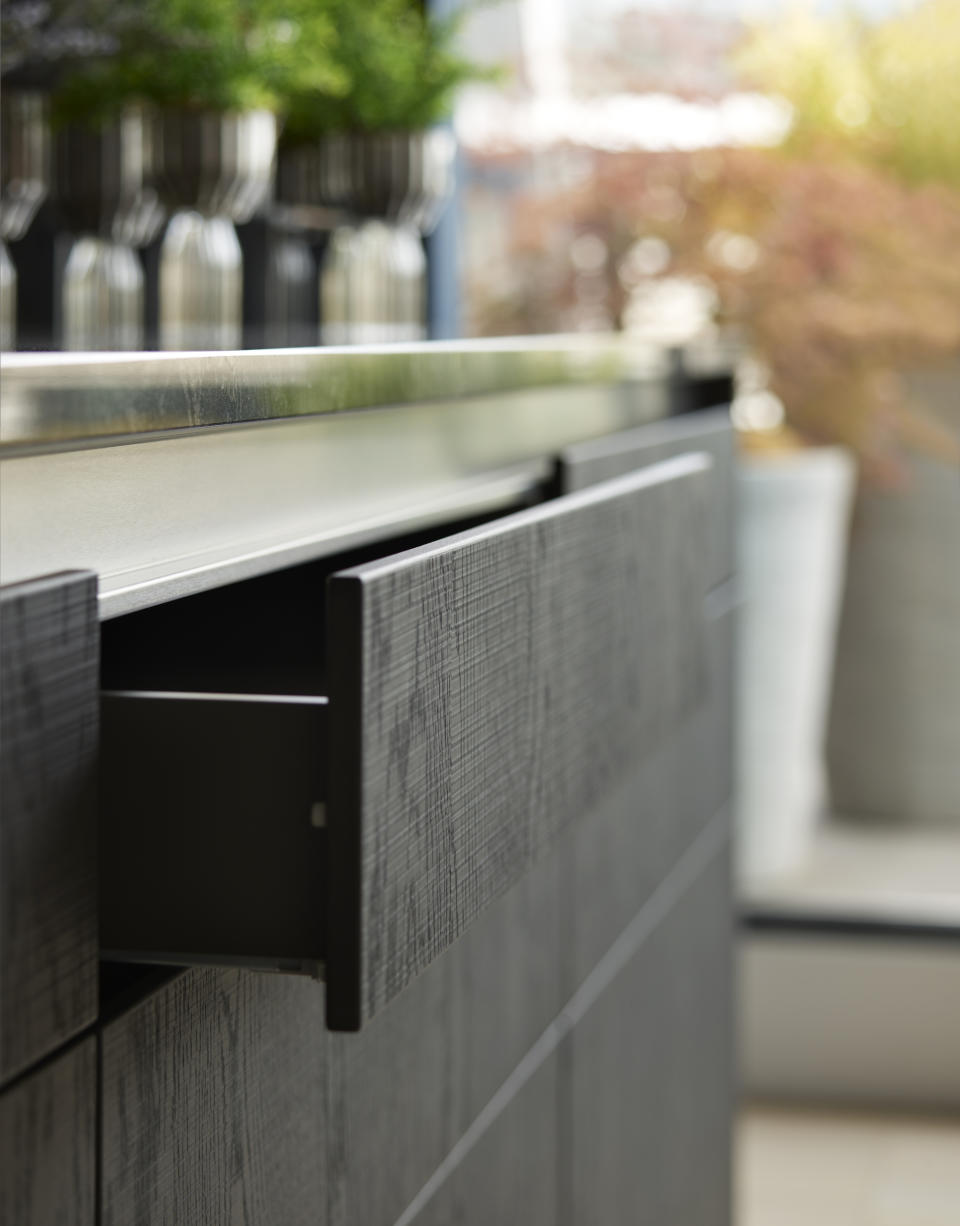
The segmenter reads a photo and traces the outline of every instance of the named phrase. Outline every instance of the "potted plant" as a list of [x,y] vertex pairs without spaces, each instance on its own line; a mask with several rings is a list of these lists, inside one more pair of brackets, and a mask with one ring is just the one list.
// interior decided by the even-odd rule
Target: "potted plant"
[[68,255],[53,262],[61,275],[54,291],[60,303],[60,342],[67,348],[137,348],[141,345],[142,275],[135,255],[126,244],[147,237],[160,221],[155,200],[145,187],[139,110],[125,106],[103,123],[72,123],[59,113],[51,141],[48,92],[88,55],[103,48],[96,21],[101,14],[95,3],[87,15],[92,28],[82,31],[68,5],[33,6],[14,0],[3,10],[3,137],[4,187],[3,229],[11,239],[22,238],[42,201],[49,195],[55,207],[56,220],[74,239]]
[[[743,863],[750,875],[782,871],[801,858],[821,806],[835,630],[841,607],[848,511],[854,490],[854,461],[862,476],[833,711],[830,760],[835,802],[853,808],[850,741],[856,738],[860,779],[905,803],[891,781],[908,754],[960,802],[956,771],[960,728],[943,695],[960,696],[960,664],[955,627],[960,619],[960,569],[951,556],[926,554],[926,588],[938,588],[941,605],[924,596],[925,616],[940,627],[939,647],[925,630],[926,669],[939,669],[942,682],[906,696],[896,678],[910,645],[867,664],[863,651],[891,632],[892,611],[916,603],[920,518],[935,518],[955,554],[958,431],[950,426],[944,389],[939,413],[920,402],[901,374],[917,365],[948,361],[960,350],[960,202],[950,182],[915,182],[891,170],[892,145],[878,138],[874,160],[818,136],[815,143],[797,135],[779,149],[703,149],[687,153],[580,153],[580,184],[566,193],[521,196],[513,212],[510,264],[519,289],[511,326],[535,330],[563,327],[585,302],[601,304],[626,329],[662,284],[696,287],[713,302],[714,327],[738,344],[747,361],[733,412],[741,442],[741,569],[748,595],[742,617],[740,776]],[[912,527],[878,534],[885,542],[912,539],[899,569],[884,561],[884,573],[895,587],[876,609],[859,577],[862,566],[877,570],[878,546],[861,551],[865,520],[874,504],[913,516]],[[940,493],[940,511],[916,513],[925,471]],[[906,697],[916,702],[911,730],[898,729],[897,709]],[[871,620],[855,630],[849,612],[857,590],[856,607]],[[821,82],[824,57],[818,50],[810,79]],[[879,766],[874,732],[886,720]],[[949,148],[949,127],[930,125]],[[502,302],[489,315],[502,328]],[[544,235],[553,235],[554,250],[544,253]],[[847,742],[840,771],[840,727]],[[806,131],[798,101],[797,132]]]
[[[950,254],[960,242],[960,212],[949,192],[908,187],[877,168],[745,149],[725,152],[695,166],[679,185],[684,201],[683,224],[668,228],[678,268],[708,276],[717,290],[720,318],[737,330],[764,371],[762,394],[781,414],[751,414],[749,399],[739,407],[745,454],[741,470],[743,570],[745,585],[740,779],[746,868],[766,874],[790,867],[801,857],[825,795],[821,765],[833,668],[833,641],[842,592],[844,546],[854,471],[836,445],[858,460],[865,489],[891,502],[924,449],[928,463],[942,468],[960,456],[956,441],[929,413],[904,395],[898,372],[909,365],[950,355],[960,343],[960,278]],[[837,792],[834,772],[833,804],[850,800]],[[851,662],[840,653],[840,677]]]
[[455,88],[464,81],[479,76],[479,70],[455,53],[456,22],[432,18],[410,0],[373,0],[360,6],[347,0],[323,0],[337,33],[331,56],[339,81],[334,91],[308,82],[293,82],[283,101],[284,116],[279,173],[279,198],[339,210],[353,217],[407,222],[426,229],[448,188],[452,146],[449,134],[436,127],[447,115]]
[[14,348],[16,315],[16,271],[5,244],[20,239],[26,232],[48,192],[50,172],[49,146],[45,96],[38,91],[4,88],[3,103],[0,113],[0,349],[6,350]]
[[101,129],[135,106],[143,108],[146,137],[141,144],[152,187],[171,216],[159,260],[159,340],[162,348],[239,346],[241,319],[241,251],[232,224],[246,220],[268,196],[273,182],[278,100],[293,79],[335,85],[336,75],[322,53],[333,31],[321,8],[302,0],[284,4],[243,0],[148,0],[136,5],[111,6],[106,14],[103,51],[72,64],[62,75],[53,93],[54,121]]
[[341,78],[335,91],[307,82],[294,85],[283,98],[284,125],[279,148],[277,197],[283,207],[310,223],[311,216],[335,227],[323,254],[320,295],[323,339],[328,342],[418,339],[425,331],[425,259],[419,235],[431,231],[451,189],[455,146],[451,131],[443,126],[456,86],[481,73],[454,50],[456,22],[432,17],[410,0],[373,0],[359,5],[346,0],[324,0],[337,33],[331,59]]
[[[819,403],[808,396],[801,415],[818,429],[836,421],[859,447],[867,463],[854,514],[827,743],[832,805],[840,815],[893,821],[960,822],[960,567],[957,563],[958,473],[960,461],[960,272],[955,255],[960,243],[960,150],[956,122],[960,83],[956,69],[960,11],[950,0],[929,0],[880,24],[802,15],[759,32],[745,52],[744,65],[759,83],[779,89],[793,104],[795,117],[788,152],[797,158],[829,160],[859,186],[843,207],[850,220],[835,216],[830,232],[866,231],[856,240],[865,257],[855,284],[849,271],[840,316],[834,286],[826,285],[819,315],[820,343],[806,351],[820,363],[837,353],[844,356]],[[791,381],[812,384],[806,355],[783,337],[789,322],[783,318],[776,350],[792,357]]]

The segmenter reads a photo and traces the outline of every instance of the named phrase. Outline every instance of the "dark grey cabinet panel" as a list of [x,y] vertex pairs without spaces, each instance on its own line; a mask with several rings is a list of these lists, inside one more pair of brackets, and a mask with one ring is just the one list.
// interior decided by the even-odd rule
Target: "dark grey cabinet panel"
[[559,901],[559,862],[550,856],[488,908],[471,929],[355,1035],[329,1034],[331,1097],[329,1176],[339,1213],[333,1221],[350,1226],[391,1226],[410,1204],[501,1089],[560,1008]]
[[90,1037],[0,1094],[0,1226],[95,1226],[95,1196],[96,1040]]
[[429,968],[406,993],[394,1000],[359,1034],[329,1035],[331,1094],[329,1129],[329,1177],[336,1210],[329,1220],[339,1226],[392,1226],[457,1140],[457,1100],[450,959],[441,959]]
[[557,1055],[553,1054],[543,1061],[490,1122],[479,1121],[477,1136],[448,1172],[438,1171],[437,1186],[421,1206],[402,1219],[398,1226],[555,1226],[561,1220],[558,1202],[558,1136],[559,1084]]
[[731,610],[703,619],[706,648],[705,690],[702,702],[677,728],[673,735],[642,757],[627,784],[611,793],[567,832],[561,844],[564,880],[563,941],[565,991],[573,992],[715,813],[728,803],[732,785],[732,709],[735,612]]
[[710,461],[691,454],[429,546],[334,575],[327,586],[330,696],[329,799],[328,1022],[335,1028],[354,1029],[381,1008],[463,932],[494,898],[522,876],[568,823],[599,803],[631,773],[640,754],[666,737],[701,700],[704,681],[701,606],[705,589]]
[[576,491],[685,452],[700,451],[708,453],[713,458],[708,577],[708,585],[713,586],[729,578],[735,570],[735,442],[728,408],[676,417],[570,446],[561,453],[559,464],[561,489],[565,492]]
[[331,1065],[330,1180],[336,1186],[337,1222],[352,1226],[391,1226],[412,1202],[501,1089],[560,1008],[558,899],[560,879],[557,857],[548,857],[485,911],[474,926],[357,1034],[328,1035]]
[[391,1226],[433,1175],[559,1010],[558,860],[550,856],[488,909],[475,926],[357,1034],[330,1034],[323,1023],[323,986],[303,979],[243,972],[194,971],[179,977],[103,1030],[104,1226],[227,1221],[264,1226],[311,1222],[319,1226]]
[[570,901],[565,897],[561,856],[552,854],[535,865],[522,881],[488,909],[450,952],[456,1056],[460,1132],[464,1131],[507,1081],[562,1008],[564,1002],[562,916]]
[[70,572],[0,589],[0,971],[0,1081],[48,1053],[92,1020],[96,1011],[97,971],[96,885],[96,774],[99,635],[95,576],[83,572]]
[[568,1068],[569,1153],[560,1153],[561,1169],[568,1173],[568,1187],[562,1198],[569,1211],[561,1221],[570,1226],[675,1226],[729,1226],[731,1209],[732,1023],[732,948],[729,858],[726,852],[716,855],[568,1036],[563,1054]]
[[150,1226],[185,1223],[243,1226],[316,1226],[329,1220],[327,1202],[331,1191],[327,1176],[329,1066],[321,986],[307,979],[240,972],[192,971],[177,978],[124,1016],[104,1028],[102,1036],[102,1226]]

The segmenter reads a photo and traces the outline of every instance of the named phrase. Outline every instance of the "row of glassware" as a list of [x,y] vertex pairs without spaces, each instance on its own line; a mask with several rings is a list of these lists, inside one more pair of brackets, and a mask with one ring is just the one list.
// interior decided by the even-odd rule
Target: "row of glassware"
[[55,244],[52,347],[71,349],[143,349],[149,319],[155,320],[150,342],[161,349],[237,348],[244,340],[244,254],[235,227],[262,218],[271,231],[257,271],[264,292],[254,296],[262,316],[253,333],[267,343],[346,343],[417,339],[425,332],[426,266],[421,238],[436,222],[452,186],[454,142],[448,130],[331,135],[304,147],[278,146],[275,116],[265,112],[225,114],[131,108],[119,122],[94,129],[72,125],[51,131],[42,94],[8,91],[0,115],[0,346],[15,347],[17,287],[35,271],[25,264],[28,247],[18,248],[44,206]]

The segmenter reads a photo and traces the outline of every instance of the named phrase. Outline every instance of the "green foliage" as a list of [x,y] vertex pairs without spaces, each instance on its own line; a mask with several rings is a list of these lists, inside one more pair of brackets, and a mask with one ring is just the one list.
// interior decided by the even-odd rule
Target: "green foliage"
[[960,4],[955,0],[925,0],[897,17],[873,24],[850,16],[823,17],[804,7],[779,15],[775,23],[757,27],[740,55],[740,68],[759,87],[783,95],[794,106],[794,123],[788,146],[798,153],[824,155],[824,144],[845,157],[886,167],[909,182],[941,182],[960,187]]
[[457,22],[429,19],[416,0],[138,0],[85,0],[82,18],[97,34],[97,53],[65,63],[54,97],[55,120],[103,121],[133,102],[211,110],[271,109],[286,120],[288,138],[306,140],[332,130],[420,129],[444,117],[457,84],[480,73],[453,50]]
[[104,120],[132,101],[213,110],[280,109],[284,97],[293,89],[312,89],[333,94],[346,88],[346,78],[334,63],[332,51],[336,36],[329,12],[314,0],[141,0],[136,5],[110,5],[106,22],[113,44],[110,54],[82,63],[66,74],[53,99],[57,119]]
[[324,0],[324,5],[338,33],[333,61],[348,83],[336,97],[320,88],[291,89],[285,100],[285,140],[308,140],[330,131],[370,131],[394,129],[421,130],[446,116],[455,90],[463,81],[483,75],[471,64],[456,54],[454,43],[458,21],[428,19],[417,4],[407,0]]

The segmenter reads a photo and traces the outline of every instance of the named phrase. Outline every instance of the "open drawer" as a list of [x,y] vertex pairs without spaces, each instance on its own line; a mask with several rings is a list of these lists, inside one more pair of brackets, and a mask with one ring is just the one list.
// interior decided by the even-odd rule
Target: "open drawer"
[[[281,585],[273,598],[274,626],[243,610],[233,683],[213,686],[202,668],[192,670],[185,636],[175,635],[164,685],[104,692],[102,707],[101,945],[114,957],[188,964],[207,962],[321,974],[327,983],[327,1023],[336,1030],[358,1028],[450,945],[491,901],[521,877],[567,825],[629,780],[638,760],[698,703],[704,684],[702,605],[711,578],[712,459],[689,453],[425,545],[330,574],[312,596]],[[289,598],[291,622],[316,628],[318,666],[304,664],[304,684],[275,686],[282,672],[250,665],[291,651],[275,602]]]

